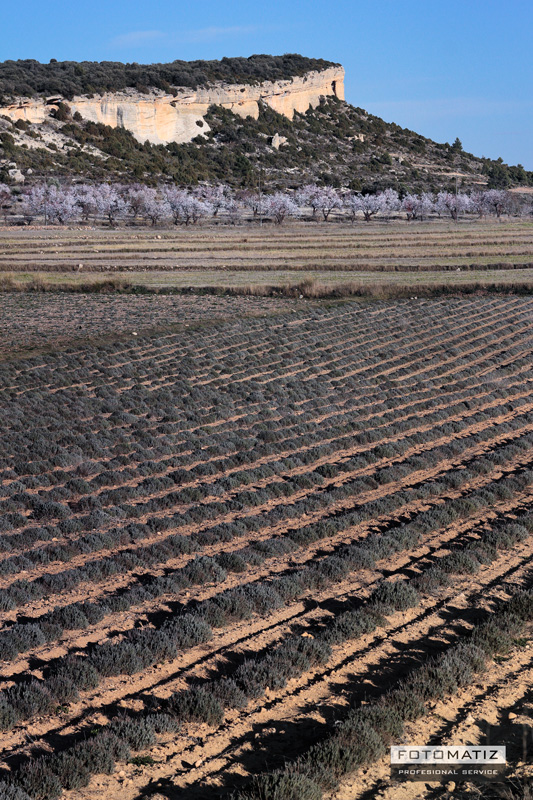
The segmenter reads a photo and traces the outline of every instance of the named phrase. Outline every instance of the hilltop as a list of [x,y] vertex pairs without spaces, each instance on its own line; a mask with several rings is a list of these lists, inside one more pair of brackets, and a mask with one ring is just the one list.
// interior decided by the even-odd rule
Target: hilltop
[[132,88],[147,95],[151,89],[160,89],[172,93],[178,87],[195,88],[217,82],[250,84],[288,79],[308,73],[339,65],[329,61],[305,57],[298,54],[285,54],[281,56],[259,54],[244,58],[223,58],[219,60],[174,61],[169,63],[144,64],[113,62],[59,62],[53,59],[45,65],[33,59],[0,62],[0,104],[19,96],[33,97],[60,94],[66,99],[71,99],[75,96],[117,91]]
[[156,183],[175,181],[184,184],[221,181],[237,187],[255,186],[260,182],[267,188],[293,188],[311,181],[373,192],[389,185],[401,191],[435,190],[458,184],[461,189],[482,186],[503,188],[533,185],[533,173],[464,152],[460,141],[441,144],[344,102],[344,69],[333,62],[292,54],[284,55],[147,65],[114,63],[10,61],[0,64],[0,182],[31,181],[51,176],[60,180],[87,178]]

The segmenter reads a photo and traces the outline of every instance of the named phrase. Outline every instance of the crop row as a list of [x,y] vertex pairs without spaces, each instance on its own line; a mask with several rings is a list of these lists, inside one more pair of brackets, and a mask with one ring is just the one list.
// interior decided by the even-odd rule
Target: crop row
[[[297,346],[289,349],[279,339],[279,325],[266,325],[248,320],[224,327],[224,334],[204,334],[192,343],[179,334],[169,334],[158,337],[149,349],[147,342],[140,340],[132,344],[114,343],[101,348],[101,369],[106,371],[146,367],[147,373],[149,365],[153,364],[155,371],[154,377],[167,377],[164,369],[173,363],[176,347],[180,346],[185,377],[193,376],[199,371],[191,357],[200,356],[202,368],[215,368],[218,362],[233,366],[245,364],[242,349],[247,343],[249,359],[258,364],[257,356],[266,361],[270,355],[284,358],[293,357],[313,344],[322,350],[324,346],[313,329],[313,321],[319,319],[324,333],[331,334],[331,339],[324,340],[333,344],[349,333],[349,341],[355,340],[372,348],[394,328],[394,318],[381,319],[373,341],[366,330],[359,325],[365,320],[360,312],[318,312],[309,308],[305,313],[287,316],[287,323],[299,323]],[[92,362],[91,351],[71,349],[64,355],[43,355],[27,361],[31,375],[22,375],[17,364],[3,365],[2,374],[6,383],[2,388],[7,391],[12,388],[19,391],[27,383],[30,387],[36,383],[28,377],[49,381],[48,385],[53,388],[68,375],[73,378],[81,369],[94,376],[99,376]],[[415,316],[412,322],[413,330],[422,329],[428,324],[424,318]],[[448,309],[452,318],[460,316],[460,306],[457,302]],[[500,306],[492,307],[487,303],[486,316],[490,320],[494,308],[498,316],[502,311]],[[472,316],[482,318],[481,308],[471,308]],[[50,367],[57,363],[61,368],[55,377]],[[17,379],[13,388],[7,382],[11,376]],[[265,334],[260,346],[256,337],[258,333]],[[352,321],[351,332],[345,325],[346,319]],[[124,377],[139,377],[139,372],[132,376],[125,371]],[[443,328],[445,320],[439,319],[437,325]],[[413,334],[406,333],[406,343]],[[457,320],[459,328],[466,323]],[[517,304],[508,302],[506,308]]]
[[533,591],[519,591],[483,622],[476,625],[466,641],[449,646],[441,655],[431,658],[422,666],[414,669],[393,689],[371,704],[351,710],[330,736],[314,745],[304,754],[281,769],[255,776],[250,786],[237,794],[238,800],[259,800],[263,798],[293,798],[297,800],[321,800],[325,793],[335,791],[343,777],[383,757],[391,744],[400,740],[404,734],[405,723],[414,721],[425,714],[427,703],[456,694],[460,688],[470,685],[494,655],[507,653],[512,649],[515,639],[533,617]]
[[[313,639],[285,638],[232,671],[215,673],[210,680],[173,694],[166,704],[154,698],[143,715],[115,718],[103,733],[45,761],[27,763],[21,788],[54,796],[58,786],[84,786],[92,772],[113,769],[113,755],[152,745],[159,731],[172,731],[188,719],[219,722],[225,708],[238,708],[263,692],[328,661],[330,647],[380,623],[376,612],[387,607],[385,592],[400,593],[388,603],[416,602],[416,592],[440,592],[450,574],[471,574],[523,540],[533,528],[529,512],[510,525],[504,517],[530,507],[533,476],[530,469],[533,420],[526,393],[531,378],[530,301],[451,301],[415,307],[408,303],[355,311],[350,308],[314,309],[269,320],[226,324],[188,338],[180,334],[31,359],[25,365],[0,366],[0,381],[6,388],[7,423],[0,437],[3,517],[0,607],[9,613],[29,602],[45,600],[45,614],[4,624],[0,642],[5,661],[56,642],[67,631],[94,627],[93,640],[106,617],[135,605],[156,608],[148,626],[139,628],[138,612],[120,623],[107,641],[87,644],[76,656],[51,653],[40,679],[16,665],[0,696],[0,722],[5,729],[69,703],[112,676],[133,675],[164,662],[176,689],[175,659],[184,651],[209,641],[215,630],[237,623],[270,613],[335,586],[364,569],[378,570],[375,584],[397,559],[400,574],[413,567],[420,575],[412,582],[378,584],[368,605],[330,618]],[[55,607],[47,599],[91,581],[104,584],[92,600]],[[228,573],[242,574],[239,587],[223,589]],[[202,587],[181,606],[176,595],[193,586]],[[23,570],[31,574],[21,581],[10,578]],[[288,569],[289,554],[301,563]],[[436,547],[440,559],[424,555]]]
[[[81,467],[72,476],[57,468],[46,477],[49,485],[58,487],[35,492],[44,476],[11,481],[3,487],[3,494],[10,497],[2,502],[4,528],[25,524],[28,520],[19,513],[25,498],[42,513],[47,513],[43,503],[67,501],[74,495],[87,505],[93,502],[98,509],[106,498],[110,501],[127,499],[177,483],[181,485],[217,474],[225,474],[233,487],[234,481],[251,482],[256,476],[235,473],[249,473],[251,465],[258,461],[266,469],[275,467],[280,448],[293,459],[311,450],[319,457],[334,452],[337,443],[347,439],[348,443],[376,439],[376,428],[386,428],[398,418],[398,410],[380,411],[379,405],[386,407],[397,403],[396,392],[384,393],[381,402],[374,407],[374,414],[360,416],[363,405],[359,401],[354,404],[343,403],[343,409],[335,414],[330,408],[331,419],[318,425],[296,417],[294,436],[287,435],[292,421],[290,417],[284,422],[283,432],[279,433],[269,424],[244,435],[221,433],[211,437],[208,446],[217,447],[218,457],[206,452],[206,442],[196,437],[190,440],[187,454],[168,456],[161,463],[141,462],[136,470],[131,464],[131,455],[118,457],[97,475],[91,476],[98,466],[91,463],[89,473]],[[498,399],[512,398],[513,384],[508,384],[506,389],[501,388],[475,398],[465,389],[447,394],[451,414],[453,408],[457,413],[465,409],[464,402],[470,407]],[[409,416],[429,411],[436,406],[436,412],[444,410],[435,397],[427,397],[427,391],[412,394],[403,411],[409,411]],[[0,547],[5,550],[27,545],[38,540],[40,528],[30,528],[25,537],[0,536]],[[60,535],[62,531],[56,526],[50,534],[43,530],[43,540]],[[198,464],[198,445],[202,445],[203,460]],[[528,373],[521,373],[519,387],[527,378]],[[256,477],[260,479],[266,475],[260,470]],[[368,428],[368,420],[373,420],[373,428]],[[107,485],[117,487],[104,492]]]
[[[335,536],[365,521],[375,519],[422,499],[431,506],[442,501],[451,490],[456,499],[417,515],[417,524],[423,532],[431,531],[431,525],[462,518],[493,504],[496,500],[510,498],[529,482],[527,471],[491,481],[491,471],[503,469],[520,454],[527,455],[531,442],[531,434],[463,464],[461,469],[451,471],[430,482],[425,481],[407,491],[402,491],[337,512],[320,521],[289,529],[286,534],[273,536],[266,540],[251,543],[240,550],[223,552],[213,558],[200,557],[191,562],[188,567],[172,570],[158,577],[145,577],[96,603],[79,603],[57,608],[32,622],[18,623],[0,633],[3,659],[15,658],[18,653],[55,639],[66,629],[83,628],[98,621],[108,614],[126,610],[132,605],[187,588],[196,580],[222,578],[225,571],[242,572],[269,559]],[[137,566],[155,566],[165,560],[191,551],[197,538],[174,535],[161,542],[157,542],[135,553],[139,560]],[[254,529],[250,519],[231,524],[221,524],[199,536],[195,546],[202,546],[202,536],[210,533],[210,542],[227,542],[236,537],[248,536]],[[12,595],[3,594],[4,605],[39,597],[39,584],[17,582],[11,586]],[[92,580],[104,578],[132,566],[130,562],[118,559],[105,561],[100,565],[101,572],[91,571]],[[477,477],[478,489],[463,496],[461,488]],[[72,570],[65,575],[55,575],[56,581],[68,580],[67,588],[74,589]],[[356,492],[376,485],[373,478],[354,488]],[[133,553],[125,553],[124,558],[132,559]],[[88,578],[83,572],[78,578]]]
[[[467,502],[461,498],[420,514],[411,522],[392,529],[387,535],[370,534],[362,542],[340,548],[337,552],[291,573],[262,583],[250,584],[223,593],[197,605],[194,611],[178,616],[171,614],[159,628],[132,629],[123,640],[94,646],[88,658],[64,656],[52,665],[52,675],[42,682],[20,683],[0,695],[2,712],[0,723],[4,728],[12,725],[32,707],[35,713],[43,713],[55,704],[72,700],[78,689],[94,688],[103,677],[139,672],[149,666],[176,657],[178,651],[211,638],[213,627],[222,627],[240,619],[246,619],[255,613],[264,614],[296,599],[306,592],[344,580],[348,573],[364,567],[374,567],[377,560],[416,546],[422,535],[468,516],[482,506],[494,503],[496,488],[506,497],[529,484],[533,478],[530,472],[519,476],[500,480],[490,491],[490,486],[471,495]],[[67,606],[54,624],[54,611],[42,625],[17,626],[5,645],[13,644],[14,656],[25,643],[32,647],[41,644],[51,635],[57,635],[57,626],[72,619],[72,626],[80,626],[80,616],[94,610],[94,606],[87,604],[81,607]],[[216,561],[198,559],[195,566],[205,581],[216,579]],[[177,575],[173,584],[170,575],[165,585],[166,591],[177,591],[182,588]],[[294,542],[290,539],[276,549],[276,553],[287,551]],[[316,536],[316,529],[310,532]]]
[[[18,450],[24,450],[25,443],[28,437],[28,433],[29,432],[25,431],[17,442]],[[79,418],[79,414],[80,410],[74,405],[73,411]],[[97,410],[105,415],[105,407],[100,406]],[[123,423],[122,427],[128,427],[124,423],[128,420],[118,420]],[[146,405],[146,398],[138,398],[140,400],[142,399],[143,405]],[[68,409],[69,403],[65,403],[65,407],[64,412]],[[151,400],[157,403],[157,397],[155,398],[152,397]],[[75,430],[75,425],[73,425],[73,430]],[[134,421],[138,418],[134,417]],[[163,407],[160,411],[163,412]],[[165,398],[162,398],[163,402]],[[72,437],[72,432],[70,434]],[[33,439],[30,440],[33,442]],[[96,442],[93,443],[96,444]]]
[[[207,442],[200,439],[200,441],[197,440],[191,443],[194,449],[195,444],[197,449],[198,444],[202,444],[204,452],[208,455],[208,450],[210,446],[211,446],[219,450],[220,446],[220,442],[213,441],[212,445],[209,444],[209,439]],[[87,456],[91,451],[91,441],[86,438],[85,436],[83,444],[83,451]],[[32,451],[34,454],[39,452],[39,443],[33,439],[32,444]],[[168,439],[168,435],[166,433],[162,439],[167,442],[166,447],[167,451],[169,446],[171,446],[171,440]],[[16,449],[20,452],[23,452],[22,443],[18,441]],[[153,437],[151,437],[146,443],[150,445],[154,444]],[[114,432],[112,442],[115,447],[116,432]],[[123,459],[126,463],[128,458],[124,453]],[[109,444],[109,436],[112,431],[106,434],[106,436]],[[121,435],[124,431],[124,424],[120,429]],[[141,455],[147,456],[150,454],[146,451]],[[72,460],[73,453],[71,452],[69,455],[70,460]],[[93,448],[96,443],[93,438],[92,444]],[[46,464],[41,464],[39,468],[44,468]],[[111,480],[113,477],[113,471],[111,471],[110,478]],[[48,450],[50,449],[50,445],[49,441],[47,442]],[[101,448],[98,448],[98,452],[99,452],[101,456]],[[147,469],[151,468],[149,466],[150,462],[148,461]],[[116,479],[117,473],[115,470],[114,475]],[[141,433],[141,431],[136,431],[137,435]],[[64,406],[61,411],[64,415]],[[63,417],[62,422],[63,426],[65,421]],[[121,474],[119,474],[118,476],[120,481]],[[69,444],[73,445],[74,441]],[[143,465],[143,469],[147,468]],[[69,435],[72,436],[72,433]],[[124,466],[124,463],[121,465]],[[40,410],[42,411],[42,407]],[[134,419],[138,419],[137,417]]]
[[[194,447],[198,448],[198,445],[202,446],[202,451],[205,456],[209,457],[210,455],[214,456],[218,453],[220,453],[220,441],[215,440],[214,438],[211,444],[208,439],[207,442],[203,441],[197,437],[193,437],[194,439],[191,443],[191,447],[187,449],[194,449]],[[108,477],[110,481],[118,478],[120,483],[123,474],[115,472],[108,473]],[[123,467],[125,462],[126,464],[130,455],[123,454],[122,458],[122,462],[121,466]],[[149,459],[148,462],[141,468],[145,471],[150,470],[151,464]],[[234,444],[231,440],[226,444],[226,448],[230,447]],[[63,473],[61,476],[57,475],[55,477],[56,480],[62,476],[68,477],[68,474]],[[147,443],[151,445],[155,443],[151,438]],[[86,443],[89,448],[87,454],[87,456],[90,452],[90,443]],[[167,448],[170,446],[171,440],[169,440],[167,444]],[[142,454],[143,455],[150,455],[149,451]],[[101,482],[105,482],[106,476],[104,476],[104,480]],[[70,458],[72,459],[72,455]],[[220,440],[220,434],[219,437]]]
[[[372,592],[368,600],[355,610],[344,611],[328,620],[310,639],[290,634],[279,642],[264,655],[246,660],[230,675],[226,674],[222,677],[209,679],[192,688],[175,692],[162,704],[164,710],[182,722],[193,720],[213,724],[221,724],[225,708],[244,708],[250,700],[263,696],[267,688],[275,690],[284,688],[288,680],[296,678],[316,665],[325,665],[331,657],[331,647],[372,632],[385,623],[383,617],[395,611],[404,611],[420,604],[419,592],[432,594],[448,584],[450,575],[471,575],[477,572],[481,564],[490,564],[498,558],[500,550],[507,550],[526,540],[533,531],[533,517],[527,514],[519,523],[501,524],[481,533],[478,539],[461,547],[455,547],[446,555],[419,572],[413,580],[382,581]],[[151,705],[158,705],[155,696]]]
[[[314,639],[288,636],[265,655],[242,663],[230,678],[226,676],[172,695],[166,701],[148,700],[149,712],[137,717],[117,716],[92,739],[78,744],[68,750],[27,763],[13,775],[14,784],[31,793],[32,800],[47,800],[59,796],[62,788],[80,788],[88,784],[91,773],[112,772],[115,760],[124,760],[130,756],[130,749],[143,750],[155,744],[157,734],[178,730],[181,724],[190,721],[204,721],[211,725],[221,724],[224,708],[242,708],[251,700],[260,697],[268,687],[282,689],[287,681],[317,666],[325,666],[331,655],[331,645],[359,637],[385,623],[384,615],[419,605],[418,589],[403,580],[379,583],[364,605],[354,610],[341,612],[326,624]],[[474,629],[471,640],[475,647],[455,646],[455,652],[470,653],[472,664],[481,667],[483,651],[486,656],[507,649],[525,621],[533,617],[533,598],[530,592],[516,594],[496,615]],[[405,718],[412,719],[421,713],[427,699],[451,693],[452,681],[468,661],[460,658],[453,661],[455,668],[452,676],[444,669],[445,680],[434,694],[443,675],[436,667],[441,659],[436,660],[415,673],[415,696],[409,701],[404,687],[389,693],[379,703],[380,708],[394,696],[401,696],[408,712]],[[509,548],[529,535],[527,529],[515,524],[493,529],[469,552],[457,551],[478,564],[497,557],[497,548]],[[439,570],[439,585],[445,585],[448,574],[461,574],[470,571],[458,557]],[[93,754],[94,742],[109,743],[110,757],[89,760],[85,753]],[[330,751],[324,747],[319,764],[320,776],[333,765],[324,762]],[[390,722],[397,737],[402,732],[394,713]],[[328,787],[332,789],[340,774],[330,775]],[[262,781],[271,780],[271,775],[261,777],[255,784],[256,789]],[[275,772],[276,780],[287,780],[283,772]],[[346,726],[355,713],[351,711],[342,726]],[[529,531],[533,530],[533,521],[529,519]],[[464,673],[459,685],[466,685]],[[293,771],[289,768],[284,771],[291,777]],[[420,580],[422,588],[428,583]]]
[[[282,539],[277,536],[265,541],[254,541],[242,550],[236,552],[224,552],[212,559],[200,558],[166,576],[146,579],[117,596],[103,601],[104,610],[123,610],[133,603],[170,591],[179,591],[205,579],[222,578],[222,570],[243,571],[250,565],[257,565],[259,561],[312,543],[315,530],[324,530],[331,536],[354,525],[413,502],[414,497],[426,498],[444,490],[457,489],[477,475],[487,475],[530,450],[532,436],[516,424],[517,438],[511,435],[511,426],[505,433],[510,443],[489,450],[481,460],[478,455],[465,461],[468,468],[454,471],[442,477],[439,486],[422,485],[414,496],[412,492],[397,492],[353,508],[353,499],[387,484],[391,476],[391,467],[324,491],[316,510],[328,517],[315,525],[297,526]],[[190,535],[172,534],[164,539],[133,550],[124,550],[116,556],[106,557],[63,572],[46,574],[32,581],[18,580],[0,592],[0,602],[5,610],[60,592],[69,591],[84,581],[102,581],[116,574],[138,568],[152,568],[176,557],[193,553],[207,545],[228,542],[237,537],[249,536],[268,529],[283,519],[285,526],[310,510],[308,498],[284,508],[285,515],[280,517],[279,509],[219,524]],[[416,455],[404,463],[403,478],[413,471],[435,466],[442,459],[464,457],[473,441],[464,439],[425,454],[425,458]],[[156,518],[142,527],[138,525],[117,531],[121,537],[117,543],[140,539],[164,528],[163,520]],[[76,616],[83,623],[83,608],[71,613],[61,611],[53,617],[54,623],[67,622],[67,627],[73,627]],[[331,514],[331,505],[339,502],[352,504],[352,509]],[[497,496],[503,499],[506,491],[502,481],[497,481],[494,487]],[[474,436],[476,442],[490,441],[485,432]],[[92,616],[103,613],[90,606],[87,612]],[[6,654],[12,652],[4,640]]]
[[[360,360],[362,348],[365,356],[357,373],[360,378],[371,379],[374,374],[379,374],[389,366],[389,353],[398,347],[394,343],[394,335],[388,336],[374,356],[368,353],[368,343],[359,341],[353,326],[355,314],[351,314],[352,325],[339,325],[336,317],[331,318],[331,330],[323,330],[324,337],[328,337],[328,347],[324,349],[323,340],[315,333],[308,347],[302,347],[301,341],[304,336],[301,326],[291,332],[293,340],[297,334],[298,338],[282,361],[285,371],[290,371],[297,359],[300,363],[309,363],[309,359],[318,359],[318,363],[331,364],[338,360],[353,368],[353,360],[348,358],[349,352],[357,352]],[[443,350],[447,345],[454,348],[456,357],[461,357],[461,351],[468,353],[470,340],[481,343],[483,338],[497,340],[501,337],[504,330],[516,331],[518,322],[524,315],[525,309],[518,307],[512,315],[512,307],[501,311],[493,321],[487,322],[486,316],[477,318],[473,312],[467,320],[456,321],[452,335],[448,329],[449,325],[443,326],[443,330],[436,333],[425,320],[419,333],[412,336],[412,345],[399,348],[401,359],[409,370],[414,357],[419,360],[423,358],[429,363],[433,360],[430,356],[442,358]],[[168,360],[159,364],[151,347],[146,354],[146,373],[137,373],[130,376],[141,396],[139,382],[150,381],[143,389],[150,394],[156,394],[150,390],[159,371],[168,385],[170,381],[169,367],[174,366],[178,370],[172,384],[179,387],[197,403],[192,415],[198,417],[207,401],[217,406],[215,398],[204,383],[195,389],[190,383],[191,377],[198,381],[197,363],[207,364],[211,372],[216,364],[215,356],[199,353],[181,337],[180,348]],[[50,357],[50,369],[29,369],[26,375],[17,375],[16,394],[18,398],[25,377],[32,379],[29,401],[36,402],[54,398],[50,391],[56,381],[63,376],[66,381],[61,397],[77,397],[76,386],[82,384],[84,376],[99,375],[98,380],[91,379],[99,394],[109,395],[114,380],[112,364],[106,365],[105,353],[102,347],[99,352],[99,369],[81,366],[76,369],[65,370],[60,361],[60,356]],[[263,357],[249,353],[251,332],[239,345],[242,349],[239,358],[250,370],[264,369]],[[233,380],[224,393],[223,403],[234,402],[250,389]],[[269,338],[274,349],[280,348],[278,331],[264,331],[264,346]],[[226,371],[221,377],[227,380],[234,377],[232,366],[224,364]],[[72,415],[71,421],[68,406],[65,411],[70,422],[74,422],[77,415]],[[323,327],[324,320],[313,320],[315,326]],[[123,390],[128,381],[125,375],[121,381]],[[491,354],[487,348],[487,340],[484,350],[488,358]],[[40,387],[46,388],[47,395],[40,391]],[[428,342],[435,342],[430,351]],[[396,329],[401,321],[396,318]],[[5,365],[0,374],[5,372]],[[7,389],[4,394],[9,397]]]
[[[383,437],[378,445],[369,445],[377,435],[371,430],[348,437],[348,441],[343,441],[343,451],[357,448],[357,455],[337,463],[314,467],[315,463],[324,458],[337,455],[338,441],[312,447],[298,457],[292,456],[270,465],[264,464],[255,471],[245,470],[211,484],[203,484],[170,492],[130,508],[130,516],[135,518],[181,505],[189,505],[178,515],[174,514],[170,523],[152,521],[152,527],[146,526],[147,535],[153,535],[153,526],[160,530],[200,523],[218,516],[243,511],[247,508],[258,506],[322,486],[325,479],[331,480],[350,472],[367,468],[384,460],[398,461],[411,448],[420,446],[447,434],[453,439],[465,429],[490,419],[485,409],[476,413],[462,404],[450,408],[447,414],[442,410],[425,416],[423,429],[419,430],[418,420],[398,422],[377,434]],[[17,543],[27,548],[32,539],[53,538],[55,543],[4,559],[0,564],[0,575],[9,575],[57,561],[67,562],[76,557],[122,544],[120,528],[106,529],[116,516],[115,510],[107,509],[99,502],[100,497],[88,496],[82,507],[93,509],[85,516],[72,518],[68,506],[50,501],[41,501],[36,494],[29,497],[35,511],[44,516],[62,513],[65,525],[57,531],[67,532],[100,529],[101,534],[91,534],[57,544],[53,526],[44,530],[32,528],[18,535]],[[513,412],[527,404],[526,398],[514,396],[508,389],[508,403],[498,406],[493,402],[490,407],[491,414],[509,413],[509,400],[513,401]],[[166,482],[174,486],[182,477],[182,470],[177,470],[166,475]],[[14,544],[12,535],[1,537],[6,546]],[[253,487],[237,493],[236,489],[243,484]],[[302,468],[310,463],[313,467],[304,473]],[[443,421],[447,417],[455,418],[451,424]],[[401,436],[414,428],[415,434]],[[263,483],[262,487],[255,486],[259,481]],[[230,499],[224,500],[224,491]]]

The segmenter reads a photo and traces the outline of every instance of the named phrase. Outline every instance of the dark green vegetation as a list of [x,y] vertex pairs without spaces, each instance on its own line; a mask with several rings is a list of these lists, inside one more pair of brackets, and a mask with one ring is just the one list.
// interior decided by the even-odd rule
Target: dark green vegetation
[[231,84],[276,81],[303,75],[307,72],[334,66],[334,62],[305,57],[297,54],[286,54],[281,56],[253,55],[248,58],[226,58],[210,61],[186,61],[178,60],[164,64],[147,64],[112,62],[58,62],[53,58],[47,65],[32,59],[0,62],[0,103],[19,96],[40,96],[61,95],[67,99],[80,95],[117,91],[132,87],[141,93],[148,93],[152,87],[169,92],[175,87],[196,87],[221,81]]
[[[520,166],[510,167],[501,162],[477,157],[447,143],[441,144],[333,98],[328,98],[316,109],[295,115],[292,121],[263,104],[258,120],[244,119],[221,107],[212,106],[206,118],[211,129],[206,136],[198,136],[191,143],[160,145],[139,142],[125,128],[112,128],[103,124],[69,118],[54,125],[65,138],[65,149],[25,148],[21,131],[32,137],[37,136],[37,126],[0,121],[4,128],[0,135],[0,155],[23,170],[31,168],[35,178],[50,176],[61,179],[78,176],[98,180],[143,181],[151,184],[169,180],[190,186],[202,181],[223,182],[235,187],[257,187],[259,180],[266,189],[297,187],[312,181],[334,186],[346,186],[356,190],[375,191],[390,187],[403,192],[455,188],[455,173],[459,174],[459,188],[528,186],[533,184],[533,175]],[[276,132],[288,140],[277,150],[270,145]],[[102,152],[101,156],[88,149],[87,144]],[[7,180],[8,176],[5,170],[0,179]]]
[[[153,88],[175,94],[178,86],[194,88],[214,82],[253,83],[282,80],[334,66],[333,62],[290,54],[280,56],[256,55],[245,58],[224,58],[219,61],[197,61],[147,65],[112,62],[67,62],[7,61],[0,64],[0,105],[20,96],[63,97],[53,119],[44,126],[62,135],[62,145],[52,142],[34,148],[40,127],[20,120],[13,124],[5,118],[0,121],[0,181],[10,182],[9,170],[14,166],[38,178],[47,177],[63,180],[80,176],[98,180],[169,182],[192,185],[202,181],[223,182],[236,187],[256,187],[260,180],[265,188],[297,187],[309,181],[367,191],[391,187],[403,192],[454,188],[456,174],[463,189],[487,184],[490,189],[533,185],[533,175],[520,165],[511,166],[464,152],[459,139],[443,145],[331,97],[315,109],[289,120],[266,105],[261,106],[259,119],[242,119],[223,107],[212,106],[206,119],[211,129],[205,138],[199,134],[191,143],[162,145],[139,143],[129,131],[72,117],[67,101],[75,96],[132,89],[148,95]],[[287,138],[277,151],[270,144],[275,133]]]
[[[415,723],[429,702],[468,688],[494,655],[513,656],[531,620],[530,567],[533,544],[531,299],[491,297],[286,307],[266,319],[241,319],[93,344],[78,339],[65,349],[0,364],[4,424],[0,432],[0,655],[0,726],[3,734],[5,781],[19,789],[0,788],[5,800],[53,800],[71,788],[94,797],[93,775],[106,776],[108,797],[120,796],[121,786],[112,776],[118,762],[140,795],[150,788],[151,768],[187,800],[200,786],[219,796],[238,790],[267,800],[319,798],[352,771],[381,757],[387,744],[402,736],[404,722]],[[266,702],[274,729],[249,754],[253,734],[264,725]],[[116,297],[88,297],[88,308],[113,309]],[[328,711],[320,725],[307,719],[319,701]],[[512,660],[503,679],[517,680]],[[6,293],[1,304],[20,299]]]
[[[198,142],[198,169],[202,169],[201,158],[205,159],[208,170],[197,177],[201,180],[212,180],[213,173],[220,181],[256,185],[260,169],[268,182],[277,187],[296,186],[315,180],[322,184],[333,186],[345,186],[358,191],[375,191],[392,188],[402,192],[427,190],[436,191],[455,185],[455,172],[459,173],[459,187],[471,187],[487,181],[489,187],[505,188],[512,185],[533,185],[533,174],[519,167],[511,167],[473,156],[455,145],[439,144],[408,129],[386,122],[364,110],[329,97],[317,109],[295,115],[292,121],[263,106],[258,120],[237,118],[230,111],[214,106],[207,117],[211,130],[207,135],[207,143]],[[276,131],[288,139],[277,151],[268,146],[270,138]],[[236,156],[244,151],[249,164]]]

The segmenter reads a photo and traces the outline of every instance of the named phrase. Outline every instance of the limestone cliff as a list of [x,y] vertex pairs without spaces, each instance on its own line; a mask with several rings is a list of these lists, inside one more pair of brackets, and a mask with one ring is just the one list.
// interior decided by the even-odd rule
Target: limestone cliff
[[[176,96],[155,90],[149,95],[131,91],[111,93],[93,97],[79,96],[67,102],[73,113],[77,111],[85,119],[127,129],[142,143],[147,140],[155,144],[185,143],[209,129],[204,118],[210,105],[220,105],[243,117],[258,118],[260,102],[266,103],[279,113],[291,119],[295,111],[301,113],[319,104],[321,97],[335,96],[344,101],[344,68],[331,67],[323,70],[310,72],[303,76],[276,82],[266,82],[253,85],[220,83],[197,89],[178,89]],[[39,124],[45,122],[56,108],[61,98],[57,96],[41,100],[22,99],[0,109],[0,113],[15,121],[20,119]]]

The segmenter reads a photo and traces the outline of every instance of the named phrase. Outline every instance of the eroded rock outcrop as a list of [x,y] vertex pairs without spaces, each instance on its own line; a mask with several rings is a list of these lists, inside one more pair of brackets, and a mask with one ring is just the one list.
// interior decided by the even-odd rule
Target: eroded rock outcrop
[[[292,120],[294,112],[303,112],[318,105],[321,97],[335,96],[344,101],[344,71],[342,67],[331,67],[324,70],[310,72],[303,76],[276,82],[266,82],[255,85],[229,84],[215,84],[195,90],[179,88],[176,96],[155,90],[149,95],[141,94],[133,90],[90,97],[79,96],[67,102],[73,113],[77,111],[85,119],[127,129],[142,143],[147,140],[155,144],[184,143],[209,130],[204,118],[210,105],[220,105],[243,117],[258,117],[260,101]],[[21,119],[37,124],[45,122],[56,108],[61,98],[56,96],[42,100],[22,99],[0,109],[0,113],[15,121]]]

